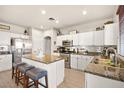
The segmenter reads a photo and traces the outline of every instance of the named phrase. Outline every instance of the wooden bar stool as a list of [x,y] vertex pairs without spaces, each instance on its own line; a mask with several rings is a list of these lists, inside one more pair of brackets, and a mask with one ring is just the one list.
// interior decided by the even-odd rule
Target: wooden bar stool
[[17,70],[19,66],[26,64],[22,62],[15,62],[13,63],[12,64],[12,80],[15,76],[15,83],[17,83],[17,76],[18,70]]
[[18,70],[17,75],[17,87],[20,82],[23,86],[24,88],[25,86],[25,79],[26,75],[25,77],[27,71],[32,69],[36,67],[33,67],[35,66],[29,65],[25,63],[24,65],[19,66],[17,70]]
[[[27,71],[26,74],[26,83],[25,84],[27,85],[25,85],[27,88],[33,86],[34,85],[37,89],[39,84],[44,87],[47,88],[48,88],[48,82],[47,71],[42,69],[37,68],[33,68],[33,69]],[[39,79],[43,78],[44,76],[45,78],[45,83],[46,85],[41,84],[39,81]],[[33,80],[33,84],[30,85],[29,79]]]

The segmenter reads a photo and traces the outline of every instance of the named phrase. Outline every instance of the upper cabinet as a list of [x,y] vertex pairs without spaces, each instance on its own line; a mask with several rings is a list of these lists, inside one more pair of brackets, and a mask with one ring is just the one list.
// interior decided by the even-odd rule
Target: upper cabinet
[[8,32],[0,31],[0,45],[10,45],[10,33]]
[[105,29],[100,31],[94,31],[82,33],[75,34],[71,35],[67,35],[59,36],[57,38],[57,46],[62,46],[62,41],[65,40],[73,40],[73,45],[76,46],[76,45],[83,46],[83,45],[86,46],[84,45],[89,46],[94,45],[98,46],[107,45],[117,45],[118,36],[118,32],[117,25],[116,23],[112,24],[109,24],[105,25]]
[[94,31],[94,45],[104,45],[104,30],[100,30],[102,31]]
[[104,41],[105,39],[104,44],[105,45],[117,45],[117,40],[118,36],[116,23],[112,24],[105,25],[104,36]]
[[65,35],[66,40],[72,40],[72,35]]
[[78,41],[79,37],[79,34],[76,34],[72,35],[73,45],[76,46],[74,45],[79,45],[79,39]]
[[79,34],[79,45],[93,45],[93,32],[87,32]]
[[72,40],[72,36],[70,35],[64,35],[60,36],[57,36],[56,45],[58,46],[62,46],[62,41],[67,40]]
[[57,36],[56,45],[57,46],[62,46],[62,37],[61,36]]

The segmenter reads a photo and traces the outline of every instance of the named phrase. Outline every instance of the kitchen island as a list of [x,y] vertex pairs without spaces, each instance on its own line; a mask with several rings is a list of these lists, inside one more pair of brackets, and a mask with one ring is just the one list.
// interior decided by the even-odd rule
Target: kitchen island
[[[48,73],[48,87],[51,88],[55,88],[60,84],[63,82],[64,78],[64,58],[63,60],[60,56],[46,55],[42,56],[44,57],[37,57],[36,55],[32,54],[28,55],[23,56],[22,61],[29,64],[39,68],[45,69]],[[43,78],[39,80],[41,81],[40,82],[44,84],[45,84],[45,79]]]
[[88,64],[87,68],[85,70],[85,87],[88,88],[124,88],[124,68],[119,65],[115,66],[113,66],[107,63],[109,60],[110,59],[105,59],[99,58],[99,62],[97,63],[93,62],[95,61],[93,59],[92,62]]

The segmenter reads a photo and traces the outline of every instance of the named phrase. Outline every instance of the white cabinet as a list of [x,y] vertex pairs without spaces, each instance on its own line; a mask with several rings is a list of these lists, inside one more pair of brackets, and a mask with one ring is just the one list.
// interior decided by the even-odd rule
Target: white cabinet
[[78,55],[77,58],[78,62],[76,63],[78,64],[77,69],[80,70],[84,70],[91,61],[92,61],[93,57],[94,56],[88,56]]
[[85,62],[86,64],[86,60],[84,56],[78,55],[77,56],[77,69],[79,70],[83,70],[84,64]]
[[8,32],[0,31],[0,45],[10,45],[10,33]]
[[[64,73],[65,75],[64,70],[64,60],[60,60],[49,64],[46,64],[32,60],[24,58],[22,58],[22,61],[29,64],[39,68],[44,69],[47,71],[48,77],[48,87],[51,88],[55,88],[63,82],[64,78]],[[39,82],[44,84],[45,81],[43,77],[42,79],[39,80]]]
[[94,39],[94,45],[104,45],[104,30],[100,30],[102,31],[94,31],[94,37],[93,35]]
[[64,64],[64,60],[63,60],[56,62],[56,77],[57,75],[56,79],[57,77],[56,84],[57,85],[61,84],[62,81],[63,83],[64,75],[64,67],[65,69]]
[[79,35],[80,34],[74,34],[73,36],[72,34],[73,45],[79,45],[79,39],[78,41],[79,37],[78,39]]
[[79,45],[93,45],[93,32],[86,32],[84,33],[80,33],[79,36]]
[[4,71],[9,70],[12,68],[12,56],[10,55],[0,55],[0,71]]
[[119,81],[107,78],[95,75],[87,73],[85,73],[85,87],[88,88],[124,88],[124,82]]
[[90,56],[80,55],[71,55],[71,68],[80,70],[84,70],[91,61],[92,61],[93,57],[94,56]]
[[21,34],[19,34],[11,33],[11,38],[21,38]]
[[115,23],[113,24],[111,24],[105,25],[105,29],[104,33],[105,43],[104,41],[105,45],[117,45],[117,41],[118,35],[117,30],[118,32],[117,28],[117,24]]
[[62,46],[62,40],[61,36],[57,36],[56,45],[57,46]]
[[72,35],[65,35],[65,39],[71,41],[72,39]]
[[76,69],[77,69],[77,55],[71,55],[71,62],[70,60],[71,64],[71,68]]

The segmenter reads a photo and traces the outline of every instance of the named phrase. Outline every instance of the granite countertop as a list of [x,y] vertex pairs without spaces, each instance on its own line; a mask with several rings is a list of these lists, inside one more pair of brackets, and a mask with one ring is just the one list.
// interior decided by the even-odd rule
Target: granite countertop
[[78,55],[91,56],[98,56],[99,54],[95,52],[90,52],[86,54],[82,53],[71,53],[74,55]]
[[[124,68],[119,66],[114,66],[116,67],[107,64],[101,63],[103,62],[96,64],[93,62],[92,62],[90,63],[89,64],[85,70],[86,73],[90,73],[96,75],[108,78],[120,81],[123,81],[124,83]],[[105,60],[104,58],[104,61],[107,61],[107,59]]]
[[42,57],[37,57],[37,56],[33,54],[28,54],[30,55],[24,55],[23,58],[25,58],[39,62],[46,64],[48,64],[53,63],[57,61],[61,60],[63,59],[59,56],[49,55],[45,55]]

